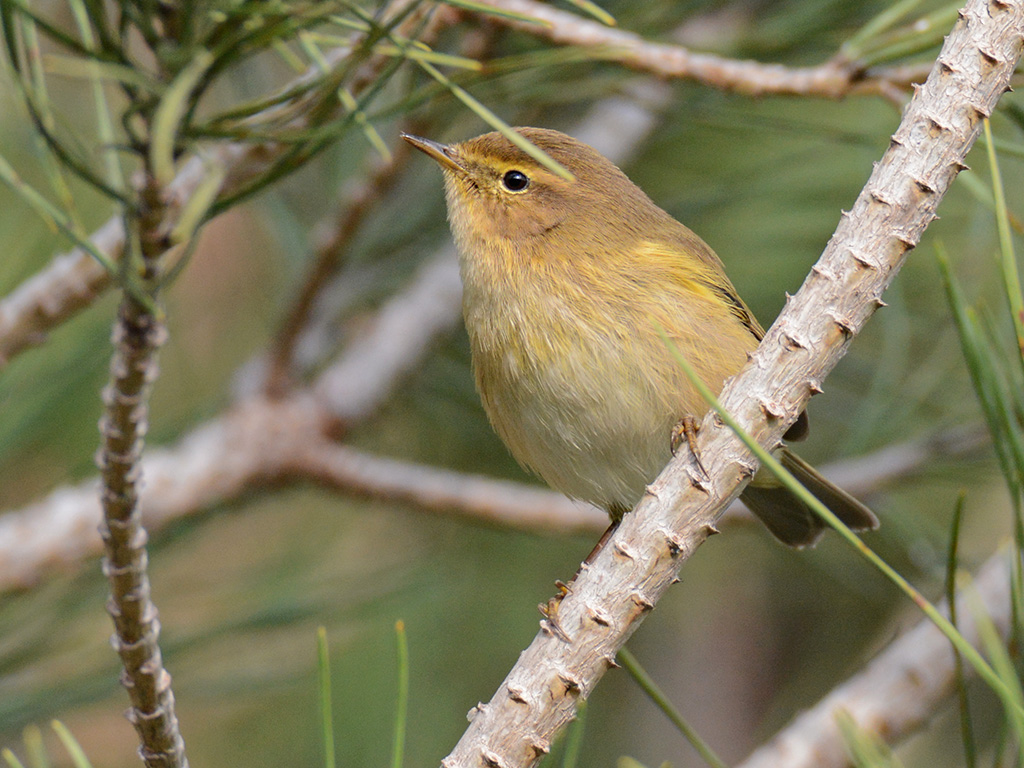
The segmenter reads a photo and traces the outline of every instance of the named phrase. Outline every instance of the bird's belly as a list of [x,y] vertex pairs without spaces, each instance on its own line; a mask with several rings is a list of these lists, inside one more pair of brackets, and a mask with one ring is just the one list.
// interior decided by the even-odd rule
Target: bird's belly
[[670,458],[669,443],[674,419],[650,419],[643,421],[622,418],[623,414],[608,412],[589,422],[552,418],[550,414],[524,414],[521,423],[526,442],[532,449],[520,460],[536,471],[549,485],[571,497],[586,500],[608,510],[632,508],[641,496],[647,483],[654,479]]
[[570,353],[548,363],[535,360],[525,362],[512,352],[500,356],[474,355],[477,382],[487,414],[498,433],[518,461],[541,476],[552,487],[572,497],[582,499],[605,508],[631,508],[669,459],[672,426],[687,412],[682,394],[686,387],[682,383],[668,402],[658,394],[667,390],[644,378],[644,363],[621,353],[594,356],[590,351],[576,358]]

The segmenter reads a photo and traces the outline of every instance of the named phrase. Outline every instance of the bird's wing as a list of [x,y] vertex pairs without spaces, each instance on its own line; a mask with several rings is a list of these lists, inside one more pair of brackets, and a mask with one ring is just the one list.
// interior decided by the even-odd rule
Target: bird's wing
[[668,247],[672,250],[681,249],[692,254],[700,267],[693,271],[693,277],[722,298],[730,308],[735,317],[748,329],[759,343],[765,332],[749,308],[740,297],[726,274],[724,266],[715,252],[698,236],[682,224],[673,220],[673,238],[676,242]]

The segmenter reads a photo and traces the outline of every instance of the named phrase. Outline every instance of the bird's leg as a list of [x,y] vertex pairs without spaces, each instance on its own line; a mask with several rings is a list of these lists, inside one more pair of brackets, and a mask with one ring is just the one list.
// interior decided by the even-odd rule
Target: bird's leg
[[685,440],[698,470],[707,478],[707,473],[701,462],[696,440],[700,425],[696,418],[691,415],[686,415],[679,420],[673,428],[670,437],[670,449],[673,456],[675,456]]
[[554,583],[558,592],[545,603],[539,604],[538,608],[552,633],[564,640],[568,641],[568,637],[557,622],[557,616],[558,608],[562,600],[569,592],[572,585],[582,570],[592,562],[600,552],[604,548],[621,521],[621,516],[615,518],[602,535],[594,547],[581,564],[568,583],[558,580]]
[[593,562],[593,561],[605,546],[621,522],[621,517],[613,520],[602,535],[592,550],[582,562],[572,580],[573,582],[582,569]]

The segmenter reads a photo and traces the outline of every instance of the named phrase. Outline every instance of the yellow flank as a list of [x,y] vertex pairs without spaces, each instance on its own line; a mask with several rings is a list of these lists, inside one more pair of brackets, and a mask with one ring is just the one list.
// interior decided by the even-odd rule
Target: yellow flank
[[[764,333],[731,284],[717,256],[699,237],[659,208],[614,165],[590,147],[556,131],[520,127],[520,133],[572,172],[572,182],[554,175],[496,132],[448,147],[416,136],[405,138],[438,161],[444,172],[449,219],[459,252],[464,291],[463,307],[477,386],[490,421],[515,457],[560,491],[606,508],[615,520],[633,506],[670,457],[670,437],[674,426],[685,416],[700,417],[708,409],[665,346],[662,328],[709,386],[716,391],[742,367]],[[815,541],[821,526],[807,511],[790,518],[771,491],[764,491],[756,500],[774,533],[789,544],[804,545]],[[851,498],[855,526],[870,527],[873,515]],[[850,497],[834,489],[841,502]]]

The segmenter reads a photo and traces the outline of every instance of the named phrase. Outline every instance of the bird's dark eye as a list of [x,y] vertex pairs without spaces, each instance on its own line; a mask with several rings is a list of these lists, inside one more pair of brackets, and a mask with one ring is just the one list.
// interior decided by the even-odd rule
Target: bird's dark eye
[[517,170],[510,170],[503,175],[502,182],[505,188],[512,192],[519,192],[524,190],[530,185],[530,178],[523,173]]

